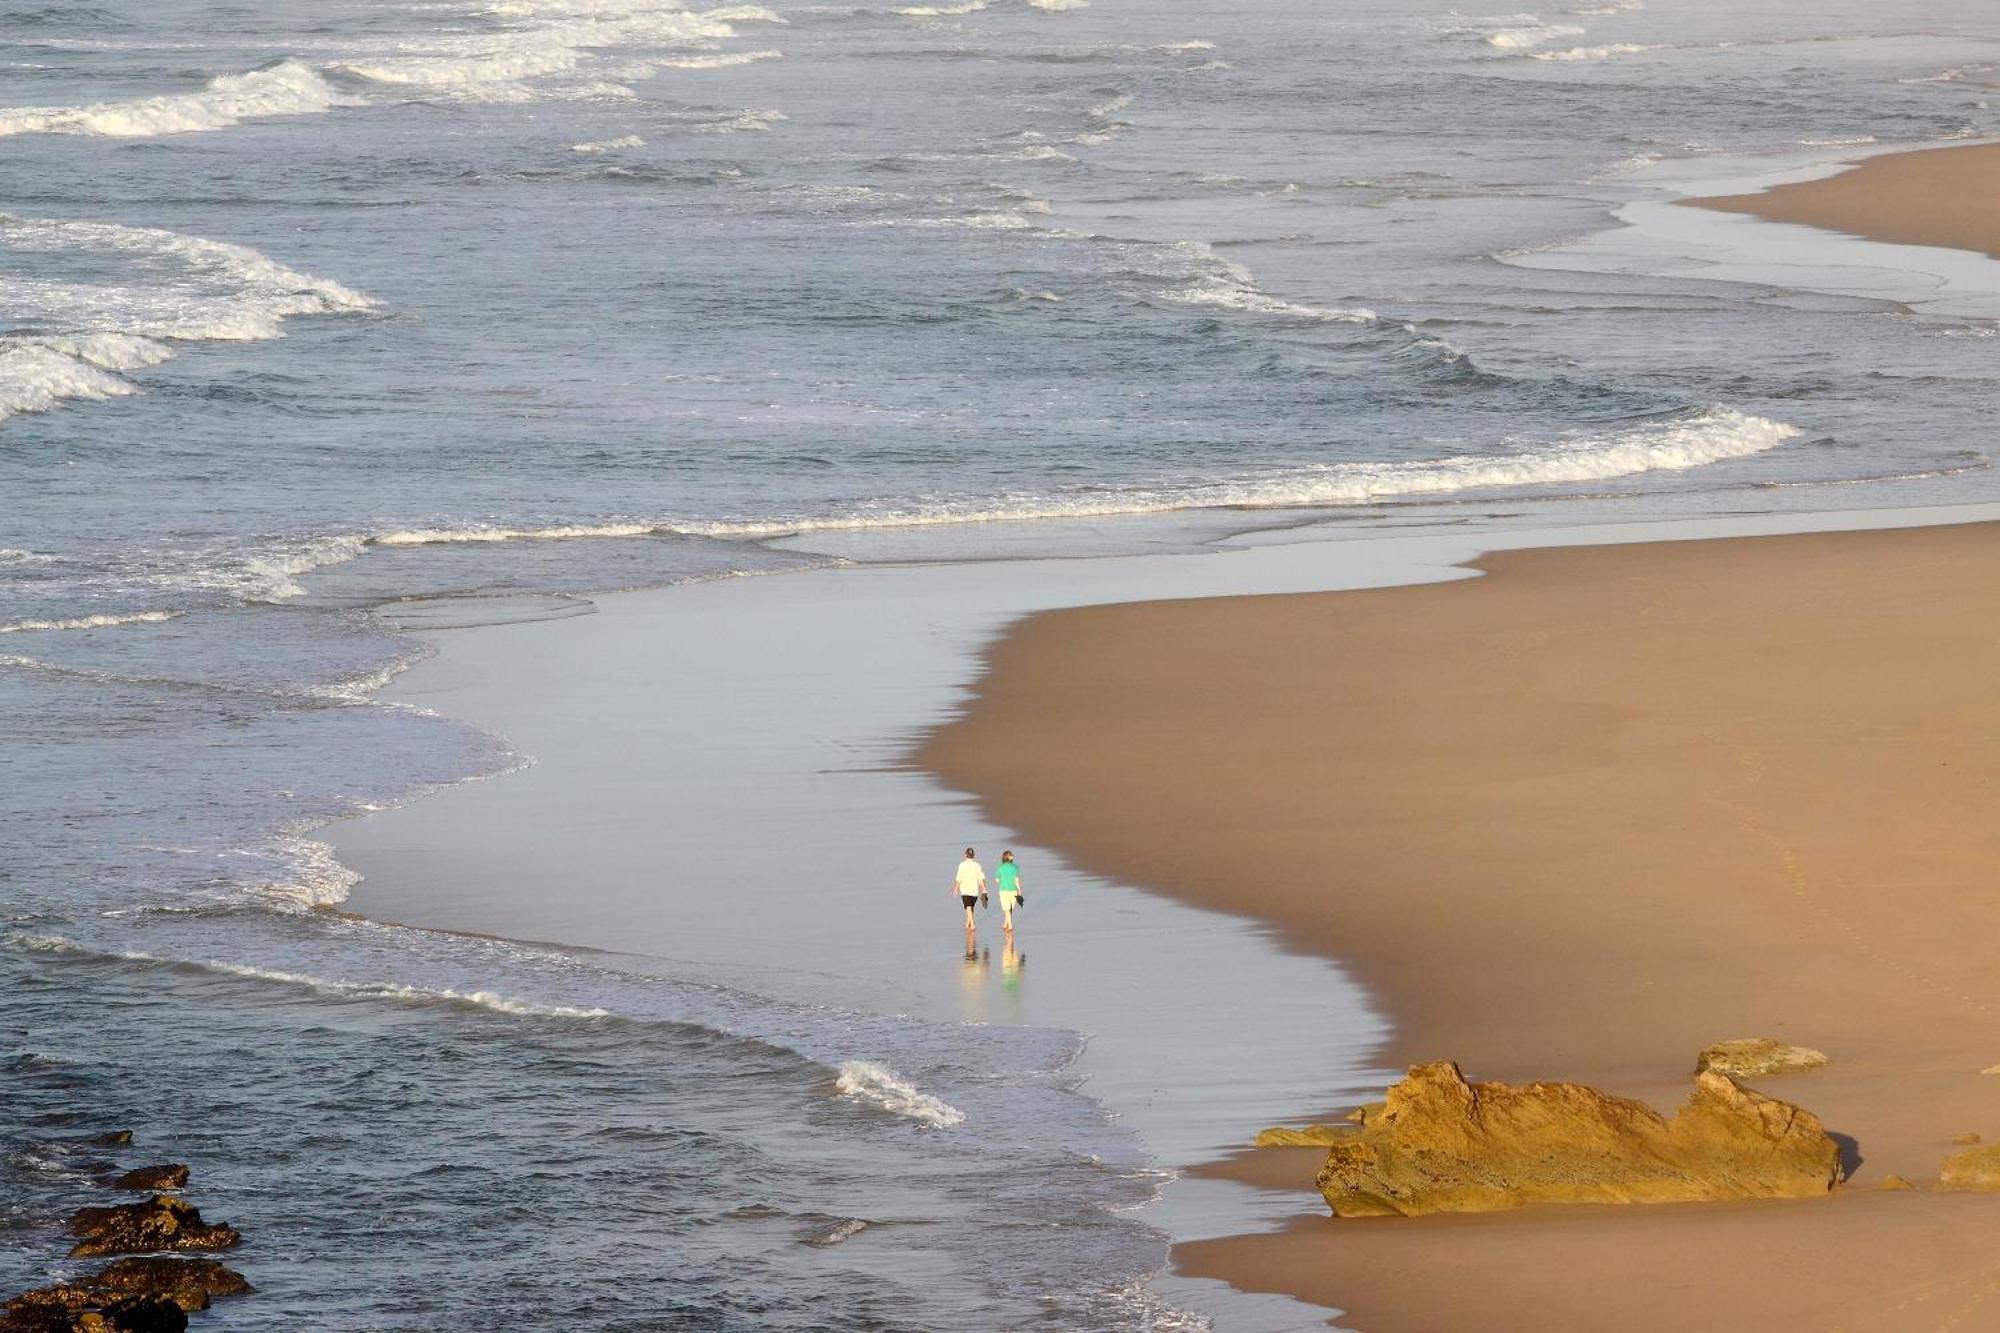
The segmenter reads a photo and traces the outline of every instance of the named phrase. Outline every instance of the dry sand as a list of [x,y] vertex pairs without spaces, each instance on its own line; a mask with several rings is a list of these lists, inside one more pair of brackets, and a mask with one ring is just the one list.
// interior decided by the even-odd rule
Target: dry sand
[[[1859,1152],[1853,1183],[1823,1203],[1536,1211],[1475,1218],[1332,1221],[1309,1193],[1289,1233],[1181,1245],[1181,1269],[1344,1308],[1363,1330],[2000,1328],[2000,1197],[1871,1193],[1885,1172],[1928,1182],[1960,1133],[1999,1134],[2000,1036],[2000,524],[1961,527],[1509,552],[1480,561],[1490,577],[1412,589],[1125,604],[1034,615],[999,644],[967,717],[934,737],[923,760],[952,784],[980,794],[991,817],[1105,875],[1270,923],[1294,946],[1341,959],[1377,991],[1397,1024],[1391,1062],[1456,1058],[1474,1079],[1573,1079],[1670,1107],[1686,1091],[1696,1050],[1717,1039],[1763,1034],[1829,1051],[1831,1066],[1762,1085],[1815,1111]],[[1219,1173],[1309,1191],[1313,1153],[1251,1152]]]
[[1691,205],[1847,233],[1871,240],[1977,251],[2000,259],[2000,145],[1972,145],[1885,154],[1867,158],[1851,169],[1825,179],[1782,185],[1754,194],[1698,198],[1681,201]]

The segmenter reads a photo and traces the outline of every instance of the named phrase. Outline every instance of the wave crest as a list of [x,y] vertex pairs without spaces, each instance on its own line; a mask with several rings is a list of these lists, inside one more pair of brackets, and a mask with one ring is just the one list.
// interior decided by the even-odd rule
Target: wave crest
[[316,113],[353,103],[313,68],[297,60],[288,59],[247,73],[217,76],[198,92],[71,106],[22,107],[0,110],[0,137],[35,133],[88,135],[104,137],[150,137],[218,130],[255,118]]
[[964,1113],[935,1097],[923,1092],[884,1065],[869,1061],[851,1060],[840,1064],[835,1085],[840,1094],[917,1121],[933,1128],[946,1128],[964,1122]]

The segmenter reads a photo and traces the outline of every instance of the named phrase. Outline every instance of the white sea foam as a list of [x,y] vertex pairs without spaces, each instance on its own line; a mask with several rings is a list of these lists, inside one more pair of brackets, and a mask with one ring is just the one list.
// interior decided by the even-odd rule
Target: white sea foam
[[10,932],[3,937],[8,945],[33,952],[78,955],[89,952],[65,937],[28,932]]
[[1251,313],[1287,316],[1304,320],[1361,324],[1376,323],[1381,316],[1366,308],[1323,307],[1287,301],[1263,292],[1247,281],[1233,275],[1200,275],[1184,286],[1163,293],[1164,298],[1179,304],[1216,307]]
[[1631,43],[1613,43],[1605,45],[1573,47],[1554,51],[1533,51],[1528,53],[1531,59],[1546,61],[1574,62],[1579,61],[1599,61],[1665,49],[1663,46]]
[[1533,23],[1525,26],[1502,28],[1486,34],[1485,40],[1488,45],[1500,50],[1523,50],[1544,45],[1559,38],[1582,36],[1586,29],[1572,25]]
[[892,10],[897,15],[909,17],[926,17],[959,16],[978,12],[988,7],[988,0],[964,0],[964,3],[939,5],[923,5],[903,7]]
[[583,154],[600,154],[618,150],[645,146],[645,140],[635,134],[601,141],[582,142],[571,145],[571,151]]
[[884,1065],[874,1061],[844,1061],[839,1067],[835,1088],[840,1094],[910,1118],[934,1128],[943,1128],[963,1123],[964,1113],[933,1096],[925,1093]]
[[237,849],[226,855],[256,862],[268,862],[274,867],[268,877],[254,881],[253,889],[281,906],[300,910],[330,907],[345,900],[361,876],[338,861],[330,844],[316,839],[292,836],[280,838],[270,846],[258,849]]
[[1107,121],[1133,102],[1133,95],[1128,92],[1121,92],[1086,109],[1085,117],[1093,121]]
[[105,628],[136,624],[158,623],[174,619],[182,613],[177,611],[147,611],[119,614],[108,613],[57,619],[25,619],[0,625],[0,634],[27,632],[81,630]]
[[[185,965],[221,974],[294,986],[335,998],[378,999],[417,1003],[453,1002],[517,1016],[593,1019],[610,1016],[601,1008],[558,1005],[516,999],[490,991],[422,987],[386,981],[355,981],[325,978],[290,971],[229,962],[189,960]],[[135,961],[162,962],[177,961],[139,952],[120,955]]]
[[1047,12],[1063,12],[1072,11],[1088,7],[1090,0],[1026,0],[1031,7]]
[[661,535],[663,530],[658,524],[639,522],[618,522],[613,523],[578,525],[559,525],[535,528],[480,526],[449,528],[395,530],[378,534],[367,539],[370,544],[384,546],[417,546],[424,545],[493,543],[516,540],[559,540],[585,538],[636,537]]
[[93,135],[107,137],[145,137],[218,130],[252,118],[319,113],[350,102],[314,68],[296,60],[286,60],[261,69],[214,78],[199,92],[72,106],[20,107],[0,110],[0,136],[40,133]]
[[341,284],[287,268],[252,248],[159,229],[90,221],[39,219],[0,214],[0,250],[91,263],[114,270],[119,281],[64,281],[38,275],[32,263],[18,276],[0,276],[0,304],[19,320],[68,331],[0,337],[0,416],[52,410],[66,400],[111,398],[138,392],[123,373],[158,365],[173,356],[170,341],[251,341],[281,337],[283,320],[297,315],[357,312],[375,308],[374,300]]
[[981,156],[995,160],[1033,162],[1046,162],[1077,163],[1079,159],[1054,147],[1046,145],[1031,145],[1025,147],[997,152],[981,154]]
[[728,68],[782,58],[783,53],[777,50],[766,49],[744,52],[693,56],[667,59],[659,62],[663,67],[694,70]]
[[855,1217],[846,1217],[822,1227],[801,1239],[801,1243],[811,1246],[824,1248],[839,1245],[866,1229],[870,1224],[866,1219]]
[[20,565],[54,563],[59,557],[24,549],[0,547],[0,565]]
[[207,553],[189,563],[189,568],[157,574],[152,580],[162,587],[227,593],[234,598],[250,601],[281,601],[302,595],[304,590],[298,579],[305,574],[354,559],[365,549],[365,538],[351,534],[271,540],[254,548]]
[[783,112],[771,109],[761,110],[746,110],[727,117],[700,123],[697,128],[705,132],[720,133],[767,132],[772,125],[789,119]]
[[1751,456],[1773,449],[1802,433],[1796,426],[1718,406],[1666,420],[1604,432],[1582,432],[1553,441],[1521,444],[1504,453],[1448,456],[1414,461],[1330,464],[1231,481],[1196,484],[1177,489],[1137,488],[1072,495],[1028,495],[979,504],[954,503],[884,504],[833,516],[804,516],[794,519],[676,523],[675,531],[711,537],[757,537],[816,531],[894,528],[962,523],[1157,513],[1220,507],[1334,507],[1480,490],[1569,484],[1685,469]]

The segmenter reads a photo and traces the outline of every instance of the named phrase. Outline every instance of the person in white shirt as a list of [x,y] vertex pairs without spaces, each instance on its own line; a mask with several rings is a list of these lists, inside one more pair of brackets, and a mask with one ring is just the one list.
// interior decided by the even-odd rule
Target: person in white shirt
[[974,909],[986,895],[986,879],[983,868],[977,860],[974,848],[968,847],[957,869],[954,884],[954,891],[959,897],[965,911],[965,924],[969,949],[975,930]]

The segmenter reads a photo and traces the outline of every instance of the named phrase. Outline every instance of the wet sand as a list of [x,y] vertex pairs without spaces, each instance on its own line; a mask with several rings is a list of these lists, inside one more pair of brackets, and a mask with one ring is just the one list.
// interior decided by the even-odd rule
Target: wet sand
[[1871,1192],[1887,1172],[1927,1183],[1959,1134],[1999,1131],[2000,1010],[2000,524],[1501,553],[1479,562],[1490,577],[1414,588],[1142,603],[1041,613],[997,645],[968,715],[933,738],[923,760],[950,783],[980,795],[987,814],[1095,872],[1269,923],[1290,946],[1340,959],[1372,986],[1396,1024],[1389,1062],[1456,1058],[1473,1078],[1579,1080],[1669,1107],[1685,1092],[1697,1049],[1719,1039],[1765,1034],[1829,1051],[1830,1067],[1763,1085],[1810,1108],[1854,1144],[1854,1181],[1825,1203],[1547,1211],[1478,1218],[1332,1222],[1310,1189],[1311,1153],[1251,1153],[1218,1172],[1300,1193],[1301,1221],[1284,1234],[1183,1244],[1182,1270],[1347,1309],[1352,1327],[1374,1330],[1748,1327],[1973,1328],[2000,1322],[2000,1198]]
[[1970,145],[1875,155],[1832,177],[1776,186],[1760,193],[1688,199],[1685,204],[1841,232],[1876,241],[1977,251],[2000,259],[2000,145]]

